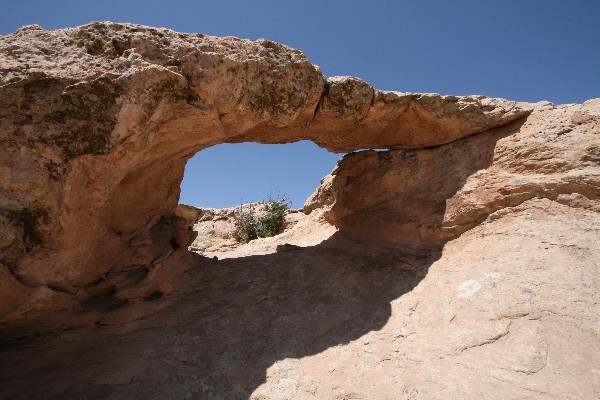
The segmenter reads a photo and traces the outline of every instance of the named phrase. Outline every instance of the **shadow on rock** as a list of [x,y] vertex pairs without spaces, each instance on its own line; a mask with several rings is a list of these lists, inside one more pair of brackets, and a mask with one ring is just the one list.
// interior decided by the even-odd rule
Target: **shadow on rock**
[[22,340],[5,347],[0,365],[4,395],[8,398],[29,398],[34,391],[37,399],[82,398],[239,399],[247,398],[265,379],[266,370],[276,361],[316,354],[328,348],[355,340],[370,331],[380,329],[390,317],[390,301],[412,289],[424,275],[430,261],[411,262],[391,253],[369,256],[356,248],[335,246],[329,243],[312,248],[215,262],[198,257],[197,266],[188,271],[195,290],[182,294],[175,299],[161,298],[154,302],[172,301],[169,307],[131,326],[103,326],[63,332],[53,337]]
[[287,252],[216,261],[195,255],[194,265],[187,269],[191,289],[171,296],[156,296],[145,299],[158,307],[156,313],[140,318],[129,304],[116,311],[131,318],[129,323],[75,329],[50,336],[23,340],[4,345],[0,354],[1,397],[16,399],[122,399],[141,398],[164,399],[247,399],[266,379],[266,370],[279,360],[315,355],[329,348],[356,340],[368,332],[381,329],[391,316],[391,301],[412,290],[426,274],[430,265],[440,257],[444,243],[462,233],[442,234],[447,200],[461,189],[470,175],[492,163],[495,143],[511,129],[467,139],[437,148],[410,152],[392,151],[390,155],[361,155],[363,161],[348,174],[342,173],[344,193],[336,205],[342,230],[321,245]]

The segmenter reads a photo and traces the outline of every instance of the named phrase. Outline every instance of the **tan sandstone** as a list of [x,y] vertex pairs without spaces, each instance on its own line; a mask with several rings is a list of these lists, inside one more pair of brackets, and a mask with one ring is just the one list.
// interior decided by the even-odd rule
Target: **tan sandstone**
[[[0,372],[0,398],[197,399],[597,399],[600,395],[600,281],[600,98],[574,105],[530,104],[477,96],[452,96],[379,91],[360,79],[349,77],[326,78],[301,52],[267,40],[254,41],[179,33],[163,28],[101,22],[53,32],[32,25],[0,38]],[[198,151],[221,142],[285,143],[307,139],[344,156],[281,235],[241,245],[231,241],[227,210],[198,211],[177,204],[185,162]]]

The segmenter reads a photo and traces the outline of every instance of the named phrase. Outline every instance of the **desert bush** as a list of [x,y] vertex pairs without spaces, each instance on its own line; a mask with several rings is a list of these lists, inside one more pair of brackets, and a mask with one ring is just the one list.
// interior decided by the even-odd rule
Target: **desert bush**
[[247,205],[241,205],[236,208],[234,215],[234,221],[236,230],[235,234],[238,240],[241,241],[248,242],[258,237],[258,220],[256,214],[255,206],[252,204]]
[[236,235],[239,241],[247,242],[260,237],[270,237],[279,234],[283,227],[286,214],[291,202],[284,196],[279,196],[275,198],[269,196],[269,198],[258,205],[251,204],[247,205],[240,205],[236,210],[234,216],[234,220],[236,228]]

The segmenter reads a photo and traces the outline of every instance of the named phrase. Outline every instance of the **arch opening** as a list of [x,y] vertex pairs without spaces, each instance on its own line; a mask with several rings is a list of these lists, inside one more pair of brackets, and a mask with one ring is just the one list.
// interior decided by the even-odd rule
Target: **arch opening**
[[[195,221],[193,226],[197,236],[189,250],[213,257],[224,258],[288,250],[298,245],[314,245],[330,236],[336,229],[328,224],[316,233],[308,221],[318,217],[306,215],[303,211],[304,203],[317,189],[322,181],[333,169],[341,156],[319,147],[310,140],[284,144],[265,144],[253,143],[221,144],[202,150],[188,160],[181,186],[179,208],[191,212]],[[264,211],[269,199],[285,206],[280,228],[266,232],[256,232],[252,238],[240,236],[240,223],[242,216],[252,214],[256,223],[265,215]],[[303,229],[310,229],[314,240],[309,240]]]
[[187,162],[181,188],[179,203],[187,205],[209,208],[224,208],[236,206],[242,203],[263,201],[267,196],[285,195],[290,200],[292,208],[302,208],[305,201],[318,186],[321,179],[331,171],[341,156],[319,147],[309,140],[286,144],[261,144],[255,143],[221,144],[200,151]]

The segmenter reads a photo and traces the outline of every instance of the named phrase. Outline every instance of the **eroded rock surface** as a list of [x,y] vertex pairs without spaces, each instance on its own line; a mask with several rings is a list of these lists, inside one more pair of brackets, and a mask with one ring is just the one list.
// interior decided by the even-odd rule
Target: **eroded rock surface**
[[[181,399],[296,399],[599,398],[600,314],[600,99],[577,105],[529,104],[476,96],[461,97],[379,91],[355,77],[326,78],[300,52],[266,40],[252,41],[173,32],[167,29],[104,22],[51,32],[32,25],[0,39],[0,322],[0,398]],[[307,139],[336,152],[349,152],[306,203],[303,217],[282,235],[235,248],[219,261],[186,251],[198,234],[191,229],[199,214],[177,204],[184,165],[194,153],[215,144],[240,142],[281,143]]]
[[2,189],[3,263],[20,282],[30,288],[46,286],[85,298],[87,289],[106,273],[117,274],[136,268],[151,268],[158,256],[144,246],[132,253],[130,243],[148,239],[167,239],[166,243],[152,243],[169,248],[168,234],[160,238],[151,231],[170,232],[172,236],[182,236],[175,212],[185,162],[196,152],[213,144],[249,141],[279,144],[308,138],[333,151],[346,152],[362,148],[415,147],[439,145],[526,116],[532,105],[476,96],[459,97],[377,91],[357,78],[325,79],[301,52],[266,40],[251,41],[176,32],[128,24],[94,23],[80,27],[48,32],[33,26],[1,38],[0,69],[0,110],[3,150],[1,167]]
[[253,209],[259,217],[265,203],[248,203],[235,207],[220,209],[194,207],[180,204],[179,209],[187,209],[196,214],[193,230],[199,234],[190,246],[190,250],[208,257],[214,257],[218,259],[238,257],[286,251],[297,248],[317,245],[329,238],[338,230],[324,219],[324,210],[320,209],[306,216],[300,209],[288,209],[285,216],[282,231],[272,237],[258,238],[244,244],[237,233],[236,216],[243,210]]
[[[591,100],[581,105],[554,106],[549,104],[539,106],[527,119],[490,130],[485,133],[434,148],[417,150],[365,151],[347,155],[307,203],[306,209],[322,206],[330,207],[326,219],[358,242],[376,243],[412,253],[439,247],[482,222],[496,211],[516,206],[534,198],[546,198],[571,207],[600,212],[599,146],[600,100]],[[586,116],[588,123],[579,122],[582,115]]]

